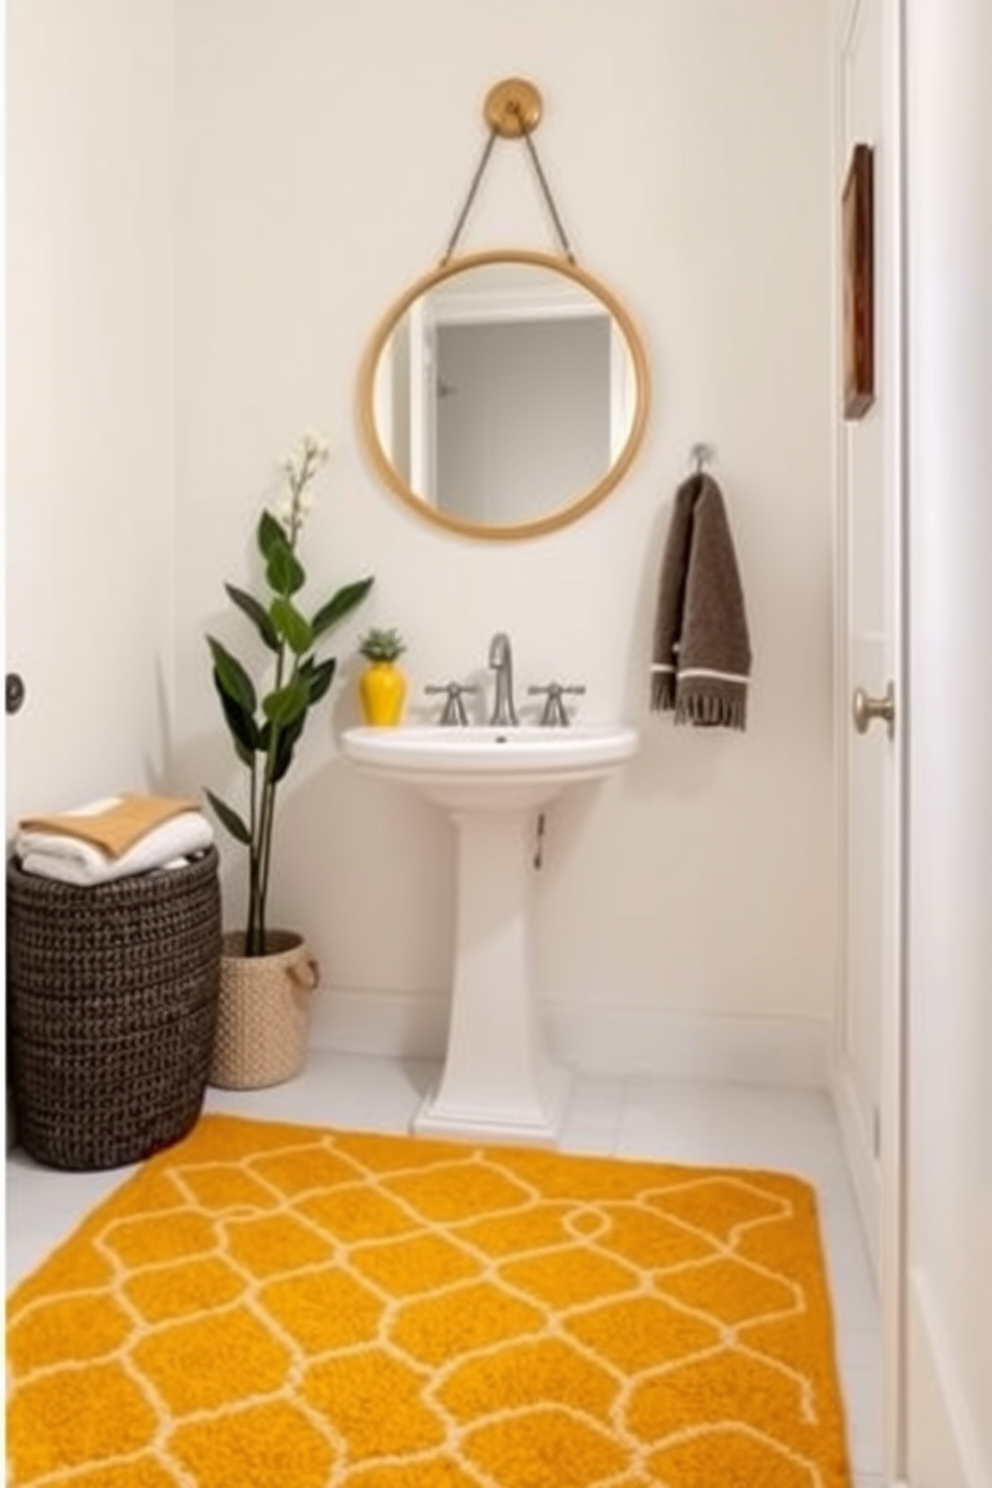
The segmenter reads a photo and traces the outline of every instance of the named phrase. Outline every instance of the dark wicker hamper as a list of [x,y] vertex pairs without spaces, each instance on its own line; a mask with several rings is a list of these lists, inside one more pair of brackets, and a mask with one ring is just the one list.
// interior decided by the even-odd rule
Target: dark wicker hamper
[[98,1170],[136,1162],[179,1140],[193,1127],[202,1108],[211,1061],[218,1008],[221,943],[221,913],[217,850],[212,848],[187,866],[148,873],[94,886],[78,887],[24,872],[15,858],[7,864],[7,986],[9,1074],[18,1142],[39,1162],[64,1169]]

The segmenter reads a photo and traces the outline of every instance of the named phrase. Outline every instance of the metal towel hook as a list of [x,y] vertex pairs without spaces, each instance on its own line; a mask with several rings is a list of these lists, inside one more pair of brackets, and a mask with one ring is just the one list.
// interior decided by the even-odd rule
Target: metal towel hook
[[690,454],[693,464],[694,473],[701,474],[716,456],[716,448],[713,444],[705,442],[696,442],[691,446]]

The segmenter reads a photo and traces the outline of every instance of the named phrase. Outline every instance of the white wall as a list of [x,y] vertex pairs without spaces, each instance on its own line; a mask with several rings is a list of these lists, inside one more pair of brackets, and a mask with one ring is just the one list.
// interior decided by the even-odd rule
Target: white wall
[[[829,1017],[834,971],[831,708],[829,37],[827,0],[626,0],[511,0],[466,6],[459,0],[370,0],[347,8],[310,0],[15,0],[10,5],[8,664],[26,673],[30,705],[8,728],[8,819],[142,781],[235,794],[240,782],[212,693],[204,632],[243,636],[223,597],[223,580],[249,581],[250,535],[284,449],[308,425],[325,431],[336,445],[308,541],[315,597],[368,570],[377,576],[373,601],[339,634],[340,682],[309,736],[283,798],[275,915],[306,930],[325,971],[319,1011],[336,1037],[429,1046],[443,1033],[453,878],[451,831],[428,806],[360,780],[336,756],[333,731],[356,718],[354,641],[360,628],[379,621],[403,628],[415,708],[425,681],[485,675],[487,640],[498,626],[513,633],[520,690],[555,675],[587,684],[584,717],[624,715],[643,727],[643,751],[622,780],[572,796],[550,814],[545,867],[536,885],[538,972],[559,1033],[615,1031],[601,1058],[694,1062],[701,1028],[730,1027],[728,1074],[751,1048],[772,1075],[781,1020],[816,1029]],[[378,485],[359,447],[352,405],[359,356],[388,302],[439,259],[482,150],[484,93],[511,72],[535,78],[547,109],[536,142],[581,266],[603,277],[640,322],[652,364],[655,406],[643,452],[623,486],[578,525],[531,541],[483,545],[426,527]],[[750,727],[743,737],[682,730],[646,712],[648,658],[657,572],[673,493],[696,440],[715,442],[747,589],[756,661]],[[556,246],[522,149],[500,144],[461,246]],[[240,864],[229,854],[224,886],[229,920],[240,916]]]
[[174,378],[173,23],[171,6],[147,0],[7,0],[6,393],[6,667],[24,674],[28,701],[6,727],[8,828],[25,812],[63,809],[114,790],[165,786],[171,749],[173,653]]
[[[823,1020],[829,1017],[834,971],[831,719],[830,47],[827,0],[626,0],[511,0],[467,6],[460,0],[369,0],[346,9],[315,0],[180,0],[178,49],[180,378],[178,460],[178,777],[183,787],[239,788],[211,691],[203,631],[227,624],[221,580],[245,581],[249,532],[276,461],[300,429],[314,424],[336,445],[307,549],[316,595],[367,570],[376,574],[374,598],[338,637],[342,678],[284,794],[275,914],[306,929],[324,969],[323,1010],[336,1010],[338,1037],[379,1037],[351,1020],[391,1007],[411,1048],[436,1039],[443,1024],[453,873],[450,828],[426,805],[358,778],[335,756],[334,729],[356,719],[354,637],[368,623],[397,624],[405,633],[414,709],[424,682],[484,675],[488,638],[497,627],[512,632],[519,688],[555,676],[587,684],[584,717],[628,716],[643,728],[643,751],[623,778],[553,808],[537,895],[537,963],[547,1002],[608,1020],[628,1053],[656,1067],[675,1054],[660,1033],[722,1018]],[[428,528],[378,485],[359,447],[353,416],[354,378],[363,349],[388,303],[440,258],[485,141],[481,102],[494,81],[516,72],[534,78],[545,96],[545,117],[535,140],[580,264],[605,279],[641,323],[652,365],[656,397],[646,445],[627,482],[578,525],[535,540],[485,545]],[[674,489],[697,439],[715,442],[748,593],[756,662],[750,726],[743,737],[679,730],[646,712],[648,654],[657,571]],[[523,149],[499,145],[461,247],[556,246]],[[238,880],[225,877],[229,915],[238,916]]]
[[992,547],[992,501],[989,390],[992,385],[992,184],[987,149],[992,123],[987,61],[992,54],[992,11],[985,0],[907,0],[910,387],[909,391],[911,732],[910,776],[908,1221],[910,1352],[909,1430],[914,1488],[992,1485],[992,1080],[992,919],[990,915],[992,788],[992,698],[988,686],[988,639],[992,625],[988,560]]

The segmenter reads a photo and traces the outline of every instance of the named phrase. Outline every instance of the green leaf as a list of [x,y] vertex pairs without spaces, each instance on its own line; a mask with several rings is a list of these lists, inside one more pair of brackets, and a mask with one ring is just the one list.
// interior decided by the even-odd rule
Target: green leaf
[[234,700],[225,693],[219,681],[216,670],[213,677],[237,756],[246,766],[250,767],[255,753],[260,752],[262,747],[258,728],[253,714],[248,713]]
[[215,675],[220,691],[239,705],[242,710],[253,716],[257,705],[257,700],[254,685],[248,674],[237,659],[215,638],[208,635],[207,639],[213,658]]
[[277,594],[287,597],[299,591],[304,585],[306,578],[304,569],[287,543],[284,541],[280,544],[273,544],[266,561],[266,578],[271,589]]
[[319,701],[328,692],[334,677],[337,663],[335,658],[328,658],[318,663],[310,656],[300,667],[300,675],[306,678],[309,686],[311,706]]
[[209,789],[205,789],[205,793],[213,809],[220,821],[229,833],[238,841],[247,846],[251,846],[251,835],[247,826],[239,815]]
[[262,704],[264,714],[273,724],[281,728],[292,724],[300,715],[305,714],[309,706],[310,698],[309,686],[306,679],[296,673],[288,684],[265,697]]
[[303,713],[290,725],[280,731],[277,738],[271,779],[274,786],[280,781],[288,771],[293,759],[295,747],[303,731],[307,715]]
[[355,608],[364,598],[372,586],[375,579],[371,576],[343,587],[318,610],[311,623],[312,632],[315,640],[326,632]]
[[258,548],[267,563],[273,550],[280,545],[287,546],[287,540],[285,530],[282,525],[269,511],[265,510],[261,514],[257,530],[257,540]]
[[287,643],[295,655],[299,656],[303,654],[311,647],[313,639],[310,624],[289,600],[281,597],[274,600],[270,607],[271,619],[276,631]]
[[266,646],[275,653],[279,651],[279,639],[266,608],[252,595],[230,584],[225,584],[225,589],[229,597],[236,606],[251,619],[260,637]]

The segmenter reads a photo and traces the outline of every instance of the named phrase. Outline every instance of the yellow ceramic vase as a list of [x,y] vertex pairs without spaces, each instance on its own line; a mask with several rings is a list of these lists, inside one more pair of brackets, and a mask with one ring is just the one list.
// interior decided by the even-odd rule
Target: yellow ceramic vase
[[406,695],[406,680],[402,671],[392,661],[372,661],[360,677],[359,685],[363,714],[367,724],[373,726],[394,726],[400,723]]

